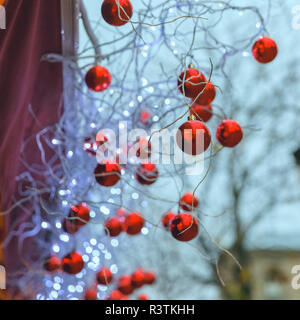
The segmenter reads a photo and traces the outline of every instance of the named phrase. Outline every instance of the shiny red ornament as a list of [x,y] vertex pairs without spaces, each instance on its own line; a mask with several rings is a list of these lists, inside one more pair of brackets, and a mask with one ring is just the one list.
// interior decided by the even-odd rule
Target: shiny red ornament
[[61,266],[61,260],[56,255],[52,254],[51,253],[50,257],[45,260],[44,265],[44,269],[50,272],[54,272],[60,270]]
[[92,68],[86,73],[85,80],[85,81],[89,89],[98,92],[104,91],[105,90],[110,86],[111,82],[111,75],[107,69],[102,66],[96,66]]
[[107,300],[128,300],[128,297],[122,293],[118,290],[115,290],[111,292],[110,295]]
[[182,209],[186,211],[192,211],[192,209],[194,209],[198,207],[198,200],[192,193],[188,192],[187,192],[180,198],[180,202],[179,204]]
[[144,284],[145,273],[143,269],[141,268],[139,268],[132,274],[131,279],[131,283],[134,288],[139,288],[143,286]]
[[105,160],[97,165],[94,171],[96,181],[101,185],[103,186],[110,187],[116,184],[120,180],[121,170],[119,164],[114,161]]
[[216,94],[216,90],[214,85],[210,82],[208,82],[204,90],[201,94],[196,100],[195,102],[200,105],[209,105],[215,98]]
[[108,235],[112,237],[116,237],[117,236],[123,231],[122,224],[122,223],[119,218],[113,217],[109,219],[105,222],[105,230]]
[[144,280],[145,284],[147,284],[151,285],[155,282],[156,278],[154,273],[152,272],[145,272],[144,276]]
[[96,279],[97,277],[97,282],[102,285],[107,285],[111,283],[113,279],[113,276],[111,272],[108,268],[101,268],[97,274]]
[[80,253],[79,253],[75,251],[70,253],[63,258],[62,263],[63,270],[67,273],[72,274],[76,274],[80,272],[83,268],[84,266],[84,262]]
[[74,222],[76,221],[74,220],[70,220],[66,218],[65,218],[62,223],[62,228],[64,231],[65,232],[71,234],[75,234],[80,228],[80,226]]
[[125,295],[131,294],[134,290],[131,283],[131,276],[127,275],[120,277],[117,284],[117,287],[120,292]]
[[88,289],[85,291],[84,300],[97,300],[97,290],[93,289]]
[[140,121],[145,125],[149,125],[151,122],[151,113],[148,111],[144,109],[142,111],[141,109],[140,116]]
[[165,229],[169,231],[169,227],[172,220],[175,216],[175,213],[171,212],[168,212],[162,217],[161,222]]
[[138,296],[138,300],[149,300],[148,296],[145,294],[141,294]]
[[88,223],[90,219],[90,210],[88,206],[84,203],[82,203],[75,206],[72,206],[70,211],[69,214],[69,218],[74,218],[69,220],[72,221],[73,221],[75,225],[79,226],[80,227],[86,225],[86,223]]
[[148,139],[144,137],[141,137],[137,139],[136,143],[138,147],[136,153],[137,158],[142,159],[146,159],[150,157],[151,153],[151,144],[152,143],[148,142]]
[[104,0],[101,9],[102,15],[105,21],[109,24],[115,26],[121,26],[126,24],[131,18],[133,14],[133,8],[131,2],[128,0],[117,0],[118,4],[117,5],[116,0]]
[[198,232],[198,222],[195,217],[194,217],[190,214],[186,213],[182,213],[175,216],[171,223],[170,228],[171,233],[174,238],[180,241],[189,241],[193,239],[197,236]]
[[143,217],[139,214],[132,212],[128,214],[123,224],[123,228],[126,233],[130,235],[135,235],[139,233],[143,227],[145,222]]
[[148,162],[150,163],[140,164],[140,165],[135,175],[137,180],[140,184],[146,185],[150,185],[154,183],[157,180],[158,176],[158,170],[155,164]]
[[200,94],[203,89],[204,89],[206,80],[205,76],[196,69],[192,68],[190,68],[181,73],[178,79],[177,84],[179,91],[187,97],[192,98],[196,98],[198,94]]
[[252,53],[254,58],[259,62],[264,64],[273,61],[276,57],[278,52],[278,48],[276,42],[272,39],[268,37],[260,37],[254,44],[252,48]]
[[227,119],[228,120],[223,120],[219,125],[217,129],[216,134],[217,139],[222,146],[227,147],[233,147],[235,146],[242,140],[243,136],[243,131],[241,127],[237,122],[233,120]]
[[202,105],[195,103],[194,103],[191,108],[190,110],[190,114],[195,116],[197,121],[198,120],[205,122],[208,122],[211,118],[213,114],[211,105]]
[[[211,135],[209,130],[205,124],[200,121],[196,120],[189,120],[181,125],[177,131],[176,140],[178,145],[182,151],[188,154],[193,155],[197,155],[207,150],[211,142]],[[203,136],[203,144],[202,141],[202,134]]]

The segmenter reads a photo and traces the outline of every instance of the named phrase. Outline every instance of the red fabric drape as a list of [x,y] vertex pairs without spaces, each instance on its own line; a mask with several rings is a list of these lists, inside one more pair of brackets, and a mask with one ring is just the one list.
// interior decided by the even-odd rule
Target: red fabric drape
[[[50,52],[61,53],[61,19],[60,0],[6,0],[5,4],[6,10],[6,30],[0,30],[0,169],[0,190],[2,201],[2,210],[9,208],[17,187],[15,177],[24,170],[20,160],[20,153],[23,142],[29,138],[35,136],[42,128],[56,123],[59,116],[58,110],[62,100],[62,68],[60,64],[54,64],[40,61],[42,55]],[[17,239],[15,238],[5,251],[5,262],[8,269],[18,269],[18,264],[15,248]],[[26,158],[31,163],[41,163],[39,150],[33,138],[27,148]],[[22,211],[16,211],[5,217],[6,229],[10,228],[16,216],[22,217]],[[38,120],[34,119],[29,109],[30,104]]]

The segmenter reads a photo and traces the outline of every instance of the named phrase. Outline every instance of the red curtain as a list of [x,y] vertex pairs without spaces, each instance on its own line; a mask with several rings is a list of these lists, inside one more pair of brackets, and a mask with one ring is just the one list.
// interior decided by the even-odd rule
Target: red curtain
[[[33,137],[44,127],[55,124],[59,117],[59,109],[62,99],[62,66],[58,63],[41,62],[41,56],[46,53],[61,53],[61,19],[60,0],[6,0],[4,5],[6,9],[6,30],[0,30],[0,170],[0,195],[2,199],[2,210],[6,210],[11,206],[13,198],[16,194],[17,184],[14,177],[25,170],[20,161],[21,146],[28,138]],[[16,270],[21,266],[15,250],[17,239],[15,236],[5,251],[5,263],[8,270]],[[33,164],[41,164],[40,152],[33,138],[26,149],[26,159]],[[10,229],[15,219],[20,219],[24,213],[17,209],[5,217],[6,231]],[[32,112],[28,109],[31,104]],[[36,120],[32,114],[36,114]]]

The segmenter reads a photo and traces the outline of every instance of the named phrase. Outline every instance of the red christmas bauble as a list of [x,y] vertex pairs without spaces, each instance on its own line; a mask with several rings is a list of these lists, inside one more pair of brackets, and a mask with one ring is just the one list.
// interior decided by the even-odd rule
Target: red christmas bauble
[[134,290],[131,283],[131,276],[127,275],[120,277],[117,284],[117,287],[120,292],[125,295],[131,294]]
[[85,81],[89,89],[98,92],[104,91],[105,90],[110,86],[111,82],[111,75],[107,69],[102,66],[96,66],[92,68],[86,73],[85,80]]
[[169,231],[169,227],[172,220],[175,216],[175,213],[171,212],[167,212],[166,215],[165,213],[161,220],[162,225],[166,228],[165,229]]
[[141,109],[140,116],[140,121],[145,125],[149,125],[151,122],[151,113],[147,110],[143,109],[142,111]]
[[44,265],[44,269],[50,272],[54,272],[60,270],[61,266],[61,260],[56,255],[52,254],[51,253],[50,257],[45,260]]
[[123,224],[123,228],[126,233],[130,235],[135,235],[139,233],[143,227],[145,222],[143,217],[139,214],[132,212],[128,214]]
[[88,206],[86,204],[82,203],[75,206],[72,206],[70,211],[69,213],[69,217],[72,218],[77,218],[69,220],[74,222],[74,224],[80,227],[85,225],[90,219],[90,210]]
[[[211,135],[209,130],[205,124],[200,121],[196,120],[189,120],[181,125],[177,131],[176,140],[178,145],[182,151],[188,154],[193,155],[197,155],[207,150],[211,142]],[[202,143],[201,134],[203,134],[204,142]]]
[[85,291],[84,300],[97,300],[97,291],[94,289],[88,289]]
[[74,251],[70,253],[63,258],[62,263],[63,270],[67,273],[72,274],[76,274],[80,272],[83,268],[84,266],[84,262],[80,253]]
[[141,294],[138,296],[138,300],[148,300],[149,299],[147,295],[145,294]]
[[131,279],[131,283],[134,288],[139,288],[143,286],[144,285],[144,281],[145,273],[143,269],[141,268],[139,268],[132,274]]
[[80,226],[74,222],[76,221],[74,220],[70,220],[66,218],[65,218],[62,223],[62,227],[64,231],[65,232],[71,234],[75,234],[80,228]]
[[219,125],[217,129],[216,134],[217,139],[222,146],[229,147],[233,147],[235,146],[242,140],[243,136],[243,131],[241,127],[237,122],[233,120],[227,119],[228,120],[223,120]]
[[151,153],[151,144],[152,143],[148,142],[148,139],[144,137],[139,137],[136,142],[138,145],[137,151],[136,152],[136,156],[140,159],[146,159],[150,157]]
[[254,44],[252,48],[252,53],[254,58],[259,62],[264,64],[273,61],[277,55],[278,51],[277,45],[275,41],[272,39],[268,37],[260,37]]
[[195,102],[200,105],[209,105],[215,98],[216,94],[216,90],[214,85],[210,82],[208,82],[202,94],[197,98]]
[[114,161],[110,161],[106,160],[107,161],[103,161],[103,163],[99,163],[96,167],[94,171],[95,176],[96,180],[99,184],[103,186],[110,187],[116,184],[120,179],[121,170],[119,164]]
[[152,272],[145,272],[144,276],[144,280],[145,284],[147,284],[151,285],[155,282],[156,278],[154,273]]
[[[121,26],[126,24],[131,18],[133,14],[133,8],[131,2],[128,0],[104,0],[104,1],[101,8],[102,15],[105,21],[109,24],[115,26]],[[119,8],[116,2],[118,1],[120,7]]]
[[171,233],[174,238],[180,241],[189,241],[193,239],[197,236],[198,232],[198,222],[195,217],[194,217],[190,214],[186,213],[182,213],[175,216],[171,223],[170,228]]
[[198,204],[198,200],[192,193],[188,192],[187,191],[180,199],[180,206],[183,210],[188,211],[192,211],[192,209],[197,208]]
[[158,170],[155,164],[151,163],[146,163],[140,165],[136,173],[136,178],[139,183],[145,185],[150,185],[154,183],[157,180],[158,176]]
[[105,231],[110,235],[108,236],[114,237],[118,236],[122,231],[122,224],[119,218],[113,217],[109,219],[108,219],[105,224]]
[[192,68],[190,68],[181,73],[178,79],[177,84],[179,91],[187,97],[192,98],[196,98],[199,93],[204,89],[206,80],[205,76],[196,69]]
[[194,102],[190,110],[190,114],[196,116],[196,120],[200,120],[201,121],[206,122],[210,120],[213,114],[211,105],[202,105],[195,103]]
[[120,292],[119,290],[115,290],[111,292],[110,295],[107,300],[128,300],[128,297]]
[[97,282],[102,285],[107,285],[111,283],[113,279],[113,276],[111,272],[108,268],[102,268],[97,274],[96,279],[97,277]]

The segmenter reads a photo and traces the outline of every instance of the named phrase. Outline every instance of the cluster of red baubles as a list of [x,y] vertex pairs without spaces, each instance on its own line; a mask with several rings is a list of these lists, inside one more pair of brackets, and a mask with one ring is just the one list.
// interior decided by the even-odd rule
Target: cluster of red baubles
[[[145,285],[152,285],[155,281],[155,274],[152,272],[147,272],[140,268],[134,272],[130,275],[124,275],[117,279],[116,285],[116,289],[111,292],[107,300],[128,300],[129,298],[128,296],[138,289]],[[101,268],[97,274],[96,277],[97,284],[109,286],[113,282],[114,278],[109,268]],[[97,300],[97,290],[95,285],[93,288],[86,290],[85,295],[85,300]],[[149,298],[144,294],[140,294],[139,297],[140,300],[146,300]]]
[[80,204],[72,206],[69,212],[68,217],[64,219],[62,223],[62,227],[64,231],[70,234],[74,234],[75,233],[82,227],[88,223],[90,219],[90,210],[88,206],[84,203],[80,203]]
[[51,253],[50,257],[45,260],[44,265],[44,269],[48,271],[48,272],[52,272],[63,271],[69,274],[73,274],[73,275],[78,273],[82,270],[84,266],[84,262],[81,254],[75,251],[73,251],[65,256],[62,260],[56,255]]
[[124,231],[125,232],[129,235],[136,235],[140,233],[145,223],[145,221],[141,213],[131,212],[128,214],[124,213],[123,215],[118,214],[116,217],[109,218],[105,223],[105,230],[107,234],[111,237],[115,237],[119,235],[120,233]]
[[[161,222],[163,226],[166,230],[171,232],[172,236],[176,239],[180,241],[185,241],[183,242],[189,241],[193,239],[197,236],[198,232],[198,223],[197,219],[190,214],[186,212],[184,213],[176,214],[172,212],[168,212],[162,216]],[[191,211],[198,207],[198,200],[192,193],[186,192],[180,199],[179,204],[180,208],[186,211]]]
[[[209,130],[207,126],[202,122],[198,120],[188,120],[179,127],[176,137],[176,141],[180,149],[184,152],[190,155],[198,155],[207,150],[211,143],[211,135]],[[227,147],[235,147],[241,141],[243,136],[243,132],[242,128],[236,121],[229,119],[225,119],[218,125],[216,133],[216,137],[218,141],[222,146]]]

